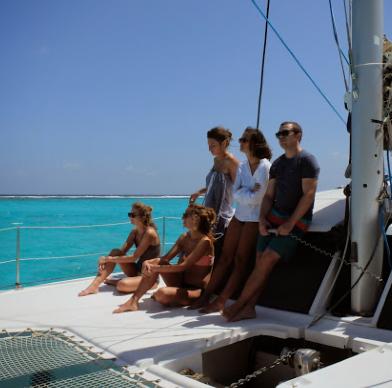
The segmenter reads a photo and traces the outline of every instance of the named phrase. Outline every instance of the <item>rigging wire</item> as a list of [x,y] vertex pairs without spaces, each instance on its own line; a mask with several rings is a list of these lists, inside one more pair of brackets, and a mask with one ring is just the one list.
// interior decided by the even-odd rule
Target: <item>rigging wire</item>
[[[264,38],[261,69],[260,82],[259,95],[258,102],[257,119],[256,128],[259,128],[260,119],[261,107],[262,94],[263,90],[264,76],[265,61],[268,31],[268,25],[267,20],[265,24]],[[267,3],[266,17],[269,18],[270,2],[270,0],[268,0]]]
[[[352,66],[353,62],[352,49],[352,35],[350,27],[352,24],[352,0],[343,0],[344,12],[345,16],[345,20],[347,39],[348,49],[350,66]],[[347,2],[348,4],[348,12],[347,9]],[[352,69],[351,72],[352,74]]]
[[331,19],[333,32],[334,36],[335,42],[336,43],[339,55],[339,59],[342,71],[345,87],[347,93],[349,91],[349,87],[348,82],[346,76],[346,72],[344,66],[342,56],[344,59],[348,66],[349,62],[342,50],[340,44],[338,35],[336,27],[335,18],[332,5],[331,0],[328,0]]
[[268,19],[264,13],[257,4],[254,0],[250,0],[254,6],[265,20],[286,49],[300,68],[304,73],[323,98],[346,127],[346,121],[338,111],[337,109],[328,98],[308,72],[304,67],[298,58],[290,48],[276,29]]
[[351,1],[349,0],[350,13],[350,17],[348,14],[347,7],[347,1],[345,0],[343,0],[343,5],[345,18],[345,22],[346,30],[347,40],[349,51],[349,58],[350,60],[351,49],[352,43],[350,26],[351,22]]

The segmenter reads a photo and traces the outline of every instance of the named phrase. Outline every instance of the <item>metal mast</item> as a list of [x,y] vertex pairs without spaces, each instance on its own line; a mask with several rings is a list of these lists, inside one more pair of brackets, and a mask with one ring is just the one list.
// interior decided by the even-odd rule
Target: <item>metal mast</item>
[[[379,204],[378,199],[383,183],[383,137],[381,127],[379,123],[382,119],[382,79],[383,25],[383,0],[352,0],[352,54],[353,67],[352,116],[352,185],[351,208],[351,250],[352,260],[357,262],[362,268],[366,267],[373,254],[374,258],[366,269],[376,275],[381,275],[383,257],[383,243],[379,223]],[[372,313],[378,296],[378,281],[365,273],[355,288],[353,288],[351,296],[351,307],[353,311],[362,315],[368,315]],[[362,272],[353,266],[351,272],[351,284],[353,285]]]

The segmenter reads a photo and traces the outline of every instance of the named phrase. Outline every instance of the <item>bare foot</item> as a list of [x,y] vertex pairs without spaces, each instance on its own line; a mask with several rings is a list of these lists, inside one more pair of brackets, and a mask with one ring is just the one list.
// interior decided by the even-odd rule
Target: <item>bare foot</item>
[[223,310],[222,314],[225,318],[227,321],[231,322],[231,321],[243,308],[243,304],[238,303],[238,301],[229,306]]
[[122,304],[112,312],[115,313],[122,313],[128,311],[135,311],[139,310],[139,305],[137,301],[132,298],[130,300],[123,304]]
[[224,309],[225,302],[222,298],[218,296],[215,300],[199,310],[200,313],[204,313],[206,314],[220,311]]
[[205,306],[209,303],[209,300],[210,296],[204,293],[203,295],[202,295],[192,303],[191,304],[188,308],[190,310],[199,309]]
[[105,280],[104,283],[108,285],[111,285],[116,286],[118,282],[121,279],[115,279],[109,278]]
[[98,288],[94,287],[90,287],[92,286],[88,287],[84,290],[82,290],[78,295],[79,297],[80,295],[80,297],[89,295],[98,293]]
[[234,322],[246,319],[252,319],[256,318],[256,311],[254,307],[250,307],[246,306],[241,310],[239,312],[228,321],[233,322]]

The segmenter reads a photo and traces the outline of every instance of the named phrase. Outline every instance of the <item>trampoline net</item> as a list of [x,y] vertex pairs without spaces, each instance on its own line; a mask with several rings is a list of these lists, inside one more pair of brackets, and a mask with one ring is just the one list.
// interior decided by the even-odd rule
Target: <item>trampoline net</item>
[[66,333],[51,329],[47,331],[40,331],[26,330],[22,332],[13,332],[3,331],[0,335],[0,387],[35,387],[39,388],[50,387],[120,387],[159,387],[158,380],[150,381],[142,377],[141,373],[130,373],[126,368],[116,365],[112,359],[104,359],[99,353],[91,351],[91,347],[85,346]]

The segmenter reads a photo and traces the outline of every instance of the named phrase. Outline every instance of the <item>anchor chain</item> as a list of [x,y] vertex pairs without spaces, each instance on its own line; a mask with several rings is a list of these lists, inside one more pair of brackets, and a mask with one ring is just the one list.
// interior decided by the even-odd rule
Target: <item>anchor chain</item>
[[372,277],[381,283],[382,282],[384,281],[381,277],[365,269],[356,263],[350,262],[341,257],[330,252],[320,248],[306,241],[295,235],[291,234],[290,233],[290,237],[291,237],[299,242],[305,246],[314,250],[315,251],[333,259],[335,258],[336,259],[344,263],[345,265],[354,267],[363,273],[368,275]]
[[281,364],[286,363],[291,357],[295,355],[296,351],[289,351],[275,360],[271,365],[267,366],[265,366],[259,369],[239,380],[231,384],[227,387],[225,388],[237,388],[253,379],[270,370],[276,367]]

